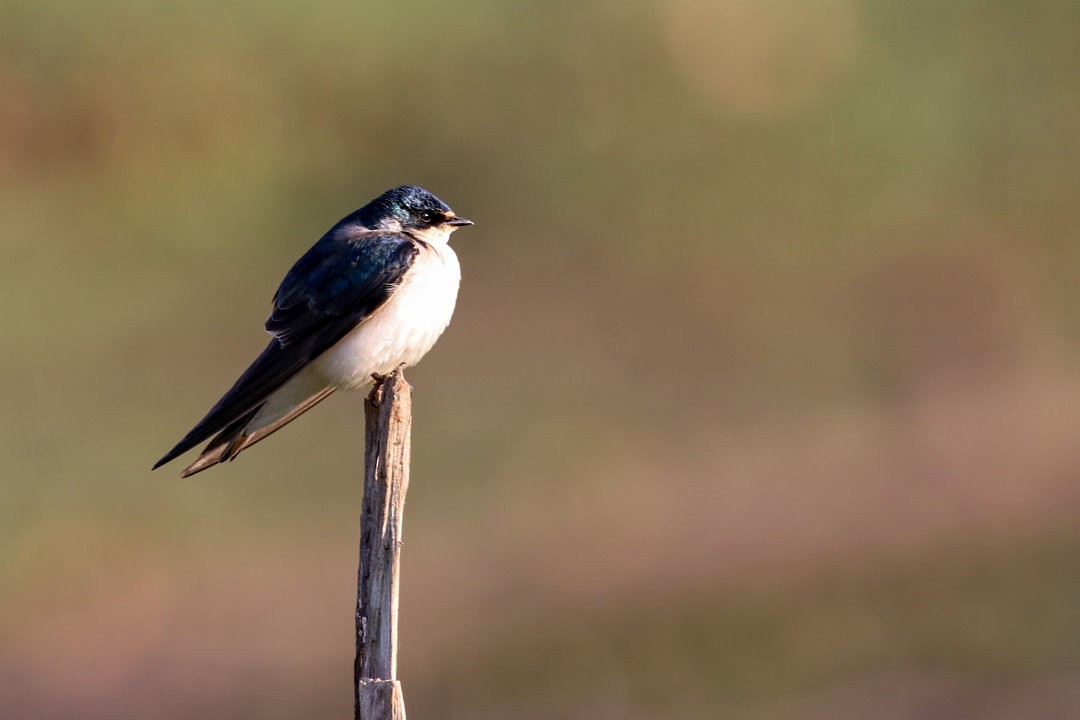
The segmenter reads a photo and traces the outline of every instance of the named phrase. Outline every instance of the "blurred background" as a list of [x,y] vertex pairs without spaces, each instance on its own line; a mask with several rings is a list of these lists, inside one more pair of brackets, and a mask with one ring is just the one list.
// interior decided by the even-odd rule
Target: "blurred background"
[[0,716],[7,718],[350,718],[363,398],[339,395],[234,463],[180,482],[181,462],[150,475],[149,468],[208,409],[266,342],[261,327],[282,274],[337,219],[396,183],[421,183],[478,224],[454,237],[464,276],[454,323],[427,360],[408,375],[415,388],[413,469],[406,524],[400,673],[411,718],[628,719],[1080,718],[1080,179],[1080,3],[1067,1],[695,0],[409,3],[1,0],[0,14],[0,299],[5,310],[0,417]]

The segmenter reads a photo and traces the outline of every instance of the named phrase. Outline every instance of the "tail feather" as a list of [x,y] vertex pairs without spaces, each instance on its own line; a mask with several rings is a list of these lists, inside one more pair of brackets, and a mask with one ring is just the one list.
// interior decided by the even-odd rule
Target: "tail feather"
[[185,478],[226,461],[231,461],[242,451],[275,432],[313,407],[334,392],[335,388],[331,386],[323,388],[295,406],[287,413],[264,424],[260,424],[259,412],[263,406],[256,408],[219,432],[208,444],[197,459],[180,473],[180,478]]

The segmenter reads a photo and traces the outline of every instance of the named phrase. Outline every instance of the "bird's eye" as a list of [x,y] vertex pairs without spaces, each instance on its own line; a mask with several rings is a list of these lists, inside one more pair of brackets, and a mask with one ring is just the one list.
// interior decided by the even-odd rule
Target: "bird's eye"
[[424,210],[418,213],[418,217],[422,222],[427,223],[431,223],[436,218],[433,212]]

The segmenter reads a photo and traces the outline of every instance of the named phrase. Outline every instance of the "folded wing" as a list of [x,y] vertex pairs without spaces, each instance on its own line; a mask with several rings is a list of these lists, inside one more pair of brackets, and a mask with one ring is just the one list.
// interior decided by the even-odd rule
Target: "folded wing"
[[273,308],[264,328],[274,337],[258,357],[200,422],[171,450],[154,465],[154,470],[254,413],[267,399],[314,359],[331,347],[387,301],[418,254],[416,242],[406,235],[339,225],[329,232],[296,263],[286,276],[274,297]]

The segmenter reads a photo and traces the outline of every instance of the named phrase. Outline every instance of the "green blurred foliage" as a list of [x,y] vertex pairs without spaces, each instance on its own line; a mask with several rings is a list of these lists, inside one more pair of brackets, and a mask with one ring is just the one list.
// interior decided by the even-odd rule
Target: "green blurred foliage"
[[1075,279],[1080,253],[1080,3],[1067,0],[890,3],[883,0],[684,0],[439,4],[1,0],[0,14],[0,300],[7,310],[0,390],[9,410],[0,417],[0,714],[4,717],[347,717],[361,441],[360,398],[338,397],[236,463],[183,482],[146,469],[206,410],[262,345],[261,323],[281,274],[331,223],[391,185],[415,181],[478,223],[454,237],[465,275],[455,321],[432,355],[409,375],[416,389],[413,475],[406,551],[401,672],[411,715],[450,718],[1025,718],[1080,715],[1080,540],[1073,520],[1080,495],[1080,292]]

